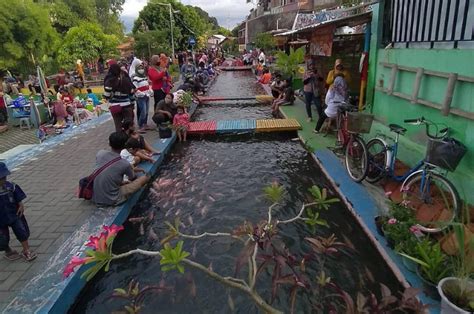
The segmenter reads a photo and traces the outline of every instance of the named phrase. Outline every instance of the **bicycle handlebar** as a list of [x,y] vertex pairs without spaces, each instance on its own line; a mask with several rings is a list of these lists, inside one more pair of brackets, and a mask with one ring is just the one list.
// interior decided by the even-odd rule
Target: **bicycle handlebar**
[[419,125],[420,124],[423,122],[424,122],[424,117],[420,117],[422,118],[414,119],[406,119],[405,118],[404,123],[413,124]]
[[[441,125],[446,126],[443,124],[438,124],[431,121],[427,120],[423,117],[419,117],[421,118],[413,119],[408,119],[404,120],[404,122],[409,124],[418,125],[424,124],[426,128],[426,134],[429,138],[434,139],[442,139],[447,137],[449,133],[450,129],[449,127],[444,128],[440,130],[439,128]],[[430,127],[434,127],[435,129],[434,136],[430,131]]]

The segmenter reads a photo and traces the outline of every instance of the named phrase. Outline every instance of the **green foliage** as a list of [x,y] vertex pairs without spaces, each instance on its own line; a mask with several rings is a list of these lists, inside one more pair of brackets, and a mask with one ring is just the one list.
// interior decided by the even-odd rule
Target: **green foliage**
[[276,42],[275,39],[272,34],[266,33],[258,33],[255,39],[255,43],[256,47],[264,49],[267,52],[274,50]]
[[194,7],[190,6],[186,6],[175,0],[156,0],[154,1],[149,1],[147,5],[140,11],[139,15],[134,24],[133,33],[137,34],[141,32],[158,31],[164,32],[159,39],[160,42],[171,43],[170,18],[169,6],[165,5],[160,5],[160,3],[167,3],[171,4],[173,13],[173,33],[176,49],[188,49],[188,40],[191,35],[197,38],[203,35],[208,31],[212,29],[212,25],[198,13]]
[[282,198],[284,194],[284,190],[283,186],[278,185],[277,183],[273,183],[273,184],[264,188],[263,190],[265,194],[265,197],[273,203],[278,203]]
[[474,310],[474,290],[469,284],[469,279],[467,278],[456,280],[450,280],[445,282],[442,287],[444,294],[446,295],[450,302],[461,308],[466,311],[473,312]]
[[290,54],[288,55],[282,51],[277,52],[276,55],[277,58],[276,63],[277,67],[281,73],[285,76],[289,76],[294,77],[298,70],[300,64],[304,62],[305,51],[305,47],[301,47],[296,50],[290,47]]
[[115,48],[118,43],[118,38],[114,35],[105,35],[98,24],[84,23],[82,24],[71,28],[66,34],[58,52],[58,60],[61,65],[67,67],[73,67],[77,59],[80,59],[84,62],[96,60],[100,55],[106,58],[113,56],[116,50]]
[[161,268],[164,272],[176,269],[181,273],[184,273],[184,267],[181,263],[183,259],[184,259],[190,255],[189,253],[182,250],[183,241],[179,241],[174,249],[172,248],[169,243],[165,244],[163,249],[160,251],[161,257],[160,262]]
[[331,205],[331,204],[339,202],[339,198],[328,198],[327,190],[326,188],[322,188],[322,189],[315,185],[309,189],[309,191],[314,199],[313,203],[315,203],[314,207],[318,209],[322,209],[327,210]]
[[54,49],[58,37],[55,31],[52,27],[48,18],[48,11],[41,6],[29,0],[14,1],[4,0],[0,0],[0,11],[3,12],[0,16],[0,69],[21,69],[23,72],[34,71],[34,63],[38,63],[44,56]]
[[316,233],[316,225],[329,227],[329,226],[326,220],[319,218],[320,213],[312,210],[311,208],[307,208],[306,210],[306,214],[307,218],[306,217],[305,222],[310,228],[312,233]]
[[448,275],[450,270],[447,266],[447,257],[442,251],[439,243],[437,242],[434,243],[427,239],[423,239],[423,240],[417,243],[416,249],[417,255],[420,257],[418,258],[402,253],[399,254],[411,260],[420,265],[421,271],[421,275],[427,280],[435,284],[437,284],[440,280]]
[[135,43],[134,46],[135,53],[137,56],[144,57],[144,56],[149,57],[156,54],[163,53],[163,52],[170,56],[172,48],[171,50],[170,40],[163,40],[168,36],[169,32],[162,30],[152,30],[154,31],[140,32],[134,34]]

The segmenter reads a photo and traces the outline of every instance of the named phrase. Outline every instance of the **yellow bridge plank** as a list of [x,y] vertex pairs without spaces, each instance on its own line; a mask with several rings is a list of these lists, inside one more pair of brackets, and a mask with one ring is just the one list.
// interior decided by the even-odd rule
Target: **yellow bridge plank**
[[256,125],[256,132],[269,132],[288,131],[297,130],[301,129],[301,126],[296,119],[267,119],[263,120],[257,120]]

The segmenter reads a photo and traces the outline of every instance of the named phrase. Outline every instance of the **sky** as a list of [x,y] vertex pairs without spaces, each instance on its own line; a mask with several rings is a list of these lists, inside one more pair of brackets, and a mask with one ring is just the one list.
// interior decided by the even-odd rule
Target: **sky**
[[[231,29],[244,19],[252,7],[252,3],[247,4],[245,0],[181,0],[182,3],[188,5],[198,6],[202,9],[208,12],[209,15],[218,18],[219,25]],[[126,32],[130,31],[134,20],[138,15],[139,11],[146,5],[147,0],[126,0],[123,6],[122,19],[126,27]]]

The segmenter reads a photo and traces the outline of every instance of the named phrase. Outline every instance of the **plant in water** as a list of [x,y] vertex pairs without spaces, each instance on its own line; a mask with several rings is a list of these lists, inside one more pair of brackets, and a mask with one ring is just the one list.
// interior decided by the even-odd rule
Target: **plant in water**
[[161,269],[165,272],[171,270],[177,269],[180,273],[184,273],[184,267],[181,262],[191,254],[182,250],[183,245],[183,241],[179,241],[174,249],[172,248],[169,243],[165,243],[164,248],[160,252],[161,257],[160,261],[160,265],[162,265]]
[[129,303],[124,306],[125,313],[132,314],[136,314],[140,312],[143,306],[145,295],[152,293],[157,293],[167,291],[171,289],[163,286],[146,286],[140,289],[138,281],[131,280],[127,288],[128,289],[118,288],[114,289],[114,293],[112,294],[111,298],[117,298],[126,300]]
[[[288,219],[281,219],[274,217],[276,210],[286,191],[278,184],[274,183],[263,191],[271,204],[267,209],[265,219],[258,223],[254,223],[246,221],[231,232],[218,232],[214,233],[206,232],[195,235],[184,234],[180,229],[181,223],[177,218],[173,224],[167,223],[168,233],[161,242],[163,248],[159,251],[151,251],[136,249],[120,254],[112,254],[110,242],[105,256],[88,254],[90,258],[86,263],[93,263],[94,273],[114,260],[137,254],[160,258],[160,263],[164,272],[176,270],[181,273],[185,273],[185,267],[191,267],[202,272],[225,286],[239,290],[249,297],[262,312],[269,313],[283,313],[271,305],[282,287],[287,286],[290,295],[291,313],[295,310],[297,292],[301,289],[311,292],[331,285],[335,286],[331,278],[324,268],[325,261],[329,257],[335,257],[345,251],[346,245],[338,241],[336,236],[308,238],[304,239],[309,243],[310,251],[300,256],[291,252],[278,235],[281,226],[304,220],[309,226],[324,225],[328,223],[320,219],[318,210],[328,210],[331,205],[339,200],[329,196],[327,190],[314,186],[308,191],[312,198],[310,203],[302,204],[298,212],[292,217]],[[235,272],[233,276],[219,274],[211,268],[189,259],[189,254],[183,250],[183,241],[178,241],[174,248],[169,242],[176,238],[192,240],[200,240],[215,237],[224,237],[240,241],[244,245],[236,259]],[[264,282],[257,283],[263,273],[271,275],[271,294],[269,300],[261,294],[260,288],[264,286]],[[319,273],[310,277],[306,270],[308,264],[314,264],[312,269],[320,269]],[[343,303],[339,298],[331,303],[331,308],[344,307]],[[143,305],[139,304],[132,310],[139,310]],[[122,296],[130,296],[130,293],[124,294],[120,289]],[[240,276],[245,269],[247,276]],[[319,303],[315,302],[314,307],[320,307]],[[132,297],[137,298],[135,289]],[[93,278],[88,274],[87,279]]]
[[394,295],[389,288],[382,284],[380,284],[381,298],[377,298],[372,292],[367,296],[358,291],[356,301],[347,293],[336,286],[332,286],[342,298],[345,304],[345,314],[351,314],[380,313],[380,314],[399,313],[426,313],[429,307],[428,305],[423,305],[416,296],[418,294],[419,290],[409,287],[400,295]]

